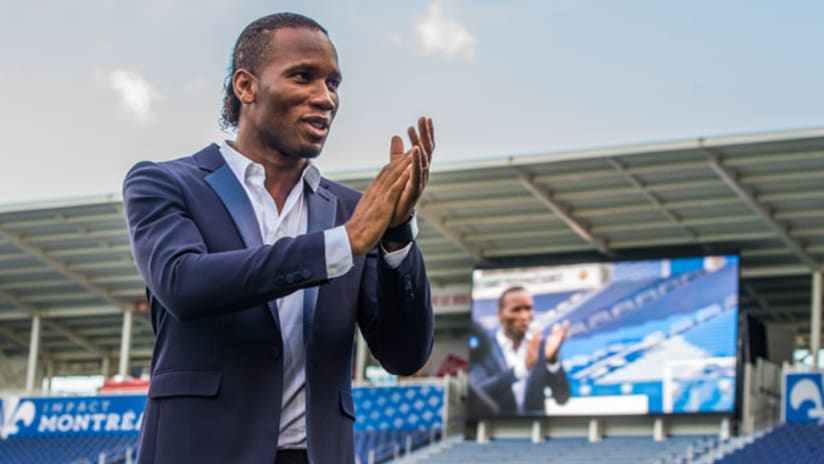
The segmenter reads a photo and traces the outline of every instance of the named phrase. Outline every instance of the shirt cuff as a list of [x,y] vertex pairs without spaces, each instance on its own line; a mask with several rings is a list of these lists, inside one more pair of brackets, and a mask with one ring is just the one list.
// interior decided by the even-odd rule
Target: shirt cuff
[[562,365],[560,358],[553,363],[547,362],[546,364],[546,368],[549,373],[556,373],[561,369]]
[[344,226],[339,226],[332,229],[324,230],[325,250],[325,256],[327,275],[329,279],[339,277],[347,273],[353,266],[353,260],[350,243]]
[[380,247],[384,254],[384,259],[388,266],[393,269],[397,269],[405,258],[407,257],[410,250],[411,250],[412,242],[409,242],[405,247],[400,249],[393,252],[389,252],[384,248],[381,242]]

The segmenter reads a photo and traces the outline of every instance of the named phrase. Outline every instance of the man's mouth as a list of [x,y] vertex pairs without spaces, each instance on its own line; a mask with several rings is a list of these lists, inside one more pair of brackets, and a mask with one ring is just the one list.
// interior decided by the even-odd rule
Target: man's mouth
[[325,137],[329,129],[331,121],[330,119],[323,117],[317,116],[315,117],[308,117],[303,119],[302,121],[305,122],[310,129],[309,131],[312,136],[317,138],[321,138]]

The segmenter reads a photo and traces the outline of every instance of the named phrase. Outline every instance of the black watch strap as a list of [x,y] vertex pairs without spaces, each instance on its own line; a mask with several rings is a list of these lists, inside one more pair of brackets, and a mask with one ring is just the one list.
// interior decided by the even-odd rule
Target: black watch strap
[[418,234],[418,226],[416,216],[412,215],[408,221],[396,227],[388,228],[384,233],[382,237],[382,241],[387,242],[392,242],[407,243],[415,240]]

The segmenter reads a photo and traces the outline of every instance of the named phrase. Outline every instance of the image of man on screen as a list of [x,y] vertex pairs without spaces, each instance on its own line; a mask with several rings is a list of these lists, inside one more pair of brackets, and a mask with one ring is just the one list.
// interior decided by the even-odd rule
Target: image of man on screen
[[497,310],[500,327],[496,330],[487,333],[475,334],[479,341],[476,345],[484,349],[471,349],[470,370],[470,390],[476,413],[483,415],[491,413],[500,415],[545,414],[544,402],[547,397],[545,391],[548,387],[554,400],[559,404],[565,404],[570,395],[570,387],[560,359],[560,349],[569,329],[569,321],[555,322],[547,335],[543,327],[536,330],[529,330],[534,317],[534,301],[529,291],[520,285],[505,289],[498,299]]

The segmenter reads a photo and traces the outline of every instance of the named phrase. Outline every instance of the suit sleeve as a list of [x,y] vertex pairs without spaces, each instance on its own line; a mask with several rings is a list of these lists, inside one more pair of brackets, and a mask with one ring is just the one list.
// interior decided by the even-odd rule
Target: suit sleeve
[[255,248],[212,253],[208,251],[198,224],[193,221],[178,179],[161,165],[144,162],[136,165],[128,174],[124,182],[123,192],[124,204],[135,262],[149,290],[174,318],[181,320],[188,320],[228,313],[246,309],[288,294],[298,289],[322,284],[328,280],[325,265],[323,231],[292,238],[279,239],[274,245],[265,245]]
[[424,366],[430,355],[434,337],[434,319],[429,284],[426,276],[422,254],[414,243],[407,256],[395,270],[391,268],[376,249],[367,255],[359,297],[358,322],[371,351],[388,372],[398,375],[411,375]]

